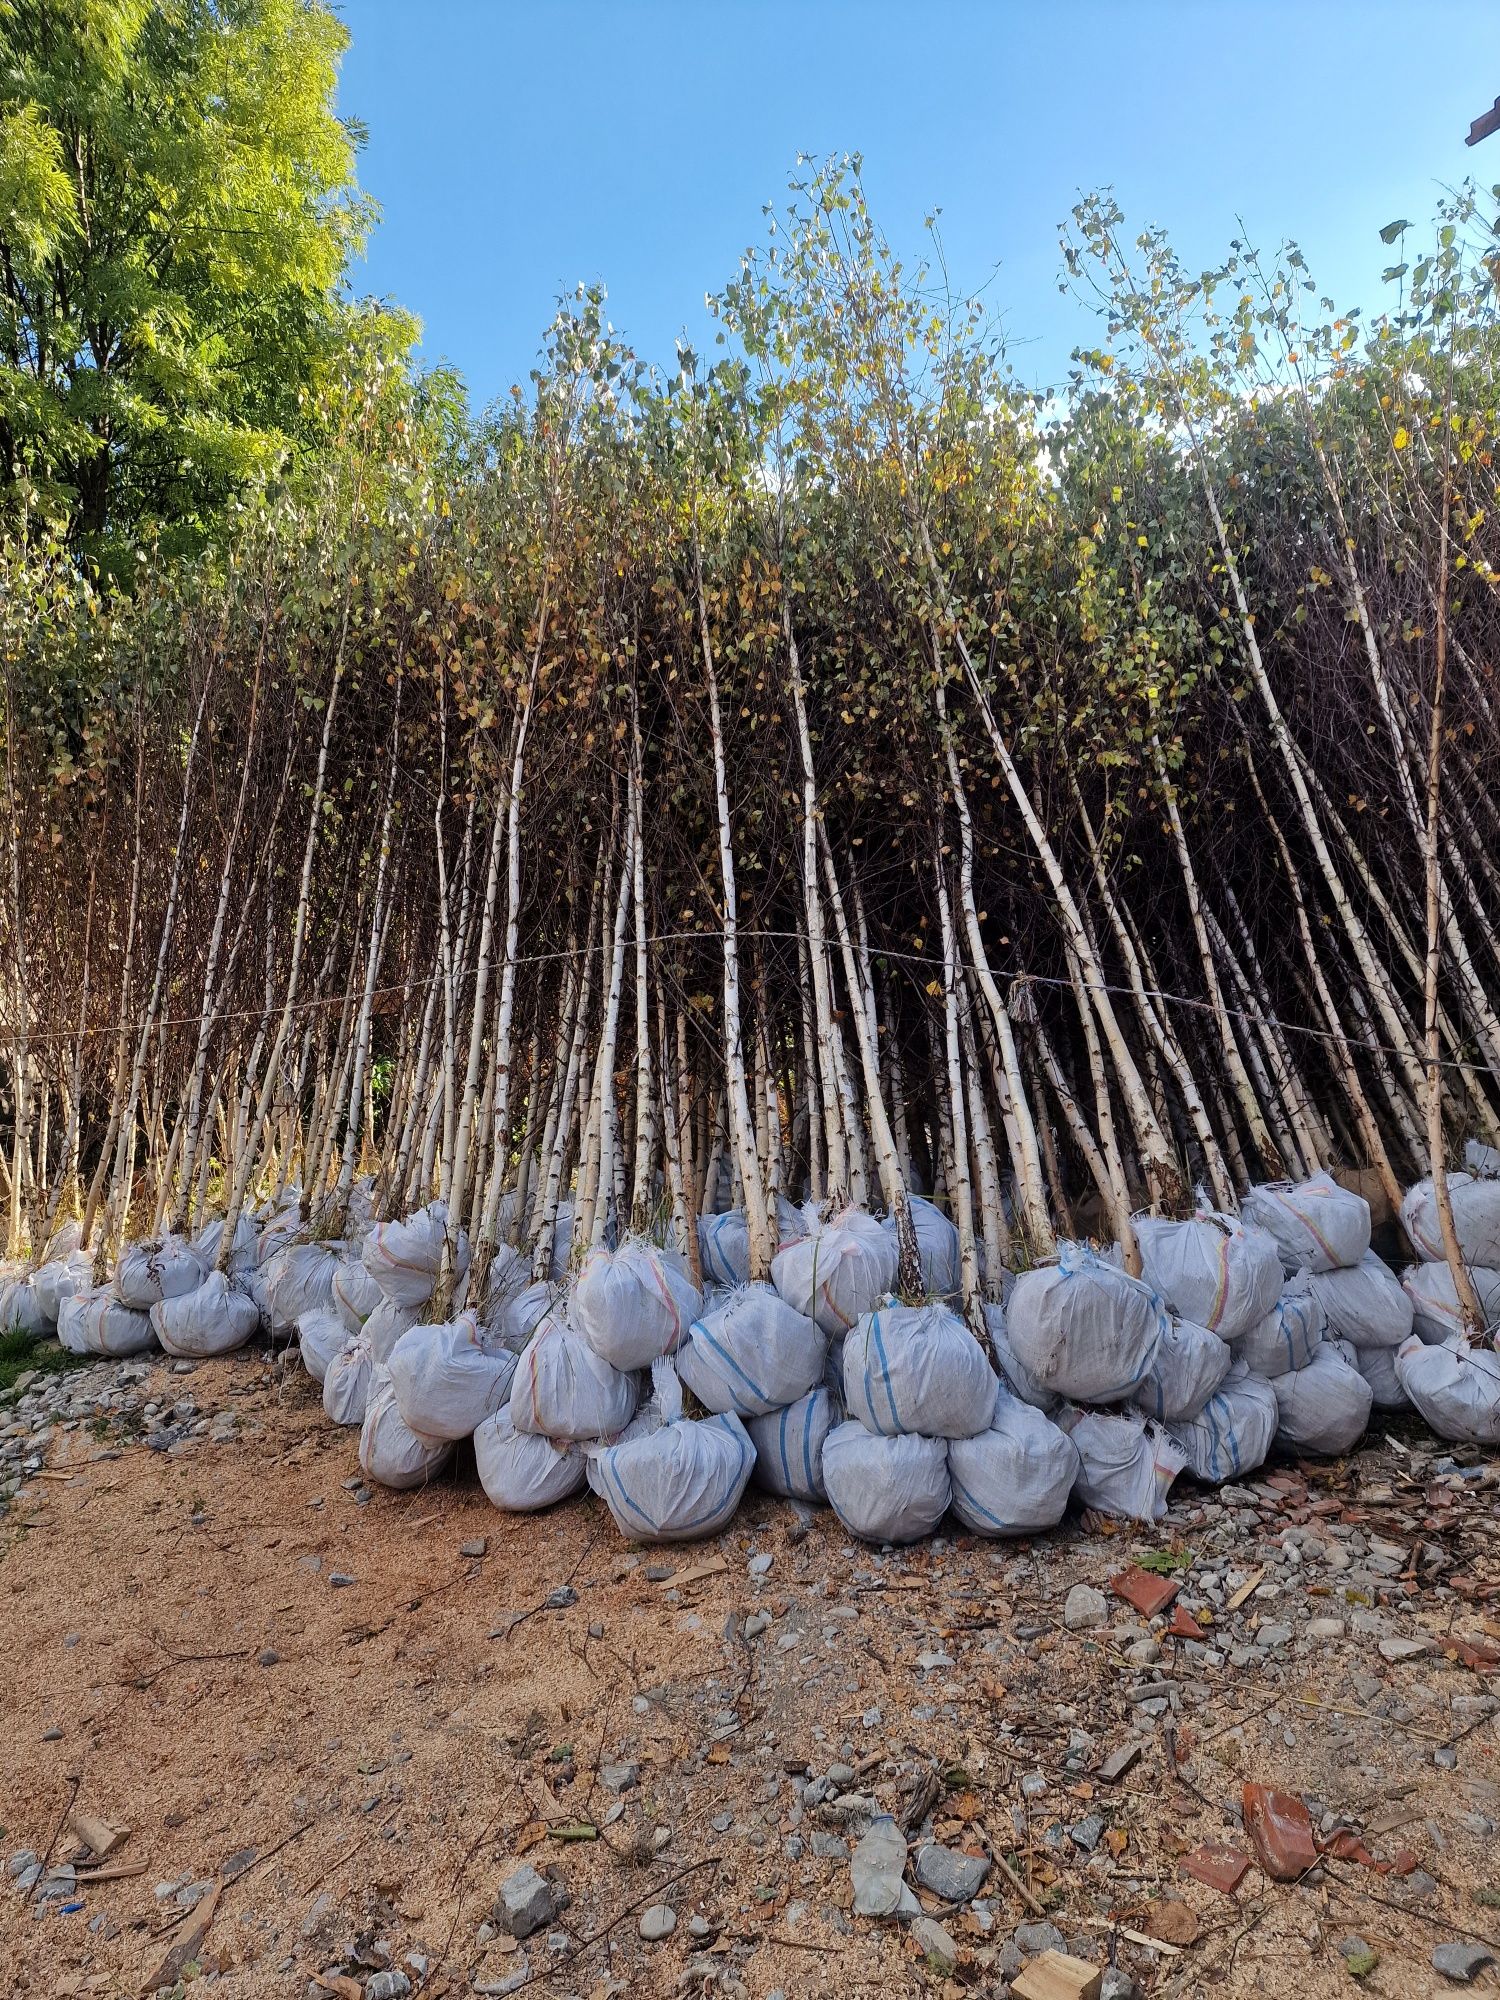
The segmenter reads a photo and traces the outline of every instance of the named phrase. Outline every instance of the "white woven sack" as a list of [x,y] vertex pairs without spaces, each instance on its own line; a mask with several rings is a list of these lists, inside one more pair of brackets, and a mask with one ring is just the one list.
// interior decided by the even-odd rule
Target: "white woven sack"
[[897,1277],[897,1254],[894,1239],[867,1211],[850,1206],[827,1222],[820,1221],[815,1203],[802,1211],[808,1235],[779,1249],[772,1263],[772,1280],[777,1290],[793,1309],[811,1318],[830,1336],[845,1334],[863,1314],[887,1298]]
[[[206,1272],[216,1267],[223,1241],[225,1218],[216,1217],[204,1224],[192,1238],[192,1247]],[[240,1261],[256,1258],[260,1232],[253,1218],[242,1210],[236,1224],[228,1267],[231,1271]]]
[[[1451,1172],[1446,1179],[1460,1255],[1466,1264],[1500,1269],[1500,1178]],[[1432,1180],[1424,1178],[1408,1191],[1401,1208],[1402,1221],[1421,1259],[1430,1262],[1444,1261],[1445,1255]]]
[[969,1437],[986,1428],[994,1403],[996,1378],[979,1343],[957,1314],[940,1303],[914,1307],[887,1305],[863,1315],[844,1342],[844,1400],[849,1414],[876,1435],[891,1436],[912,1433],[941,1438]]
[[789,1306],[770,1285],[757,1283],[732,1292],[724,1303],[695,1320],[685,1334],[676,1358],[680,1377],[710,1412],[733,1412],[745,1419],[765,1415],[804,1396],[820,1379],[825,1363],[825,1338],[813,1322]]
[[1303,1269],[1321,1273],[1358,1264],[1370,1246],[1371,1217],[1368,1202],[1358,1194],[1342,1187],[1328,1173],[1319,1173],[1300,1183],[1283,1181],[1251,1187],[1242,1204],[1244,1216],[1274,1237],[1286,1273]]
[[575,1494],[586,1482],[586,1460],[580,1446],[516,1431],[507,1406],[484,1420],[475,1430],[473,1443],[479,1479],[491,1503],[504,1511],[531,1512],[550,1506]]
[[342,1245],[317,1241],[302,1243],[284,1243],[260,1266],[271,1333],[279,1337],[289,1337],[302,1314],[317,1309],[334,1309],[333,1285]]
[[1178,1221],[1143,1215],[1132,1219],[1142,1258],[1142,1276],[1168,1307],[1232,1343],[1262,1319],[1280,1293],[1284,1276],[1276,1242],[1262,1229],[1232,1216],[1205,1210],[1190,1220]]
[[367,1478],[399,1491],[423,1485],[443,1469],[452,1454],[452,1442],[427,1439],[411,1430],[399,1413],[389,1370],[377,1364],[372,1370],[359,1445],[360,1465]]
[[332,1280],[332,1296],[334,1309],[349,1333],[357,1333],[385,1297],[377,1282],[365,1266],[361,1254],[348,1254],[339,1259]]
[[543,1320],[530,1344],[519,1359],[509,1404],[514,1425],[519,1432],[582,1441],[614,1436],[624,1429],[636,1408],[637,1392],[634,1377],[615,1369],[555,1315]]
[[[448,1220],[446,1204],[436,1200],[407,1218],[374,1224],[366,1235],[361,1253],[365,1266],[387,1298],[401,1306],[422,1308],[430,1301],[440,1273]],[[467,1234],[459,1231],[455,1282],[461,1280],[468,1270],[470,1255]]]
[[1396,1371],[1404,1392],[1433,1430],[1449,1441],[1500,1444],[1500,1357],[1491,1349],[1474,1347],[1459,1336],[1436,1347],[1412,1338],[1396,1354]]
[[181,1238],[169,1235],[155,1242],[129,1243],[122,1248],[113,1279],[114,1294],[122,1305],[145,1312],[163,1299],[176,1297],[197,1288],[205,1275],[203,1265],[188,1244]]
[[517,1363],[514,1355],[502,1345],[488,1343],[473,1312],[465,1312],[449,1322],[414,1326],[398,1340],[388,1359],[398,1409],[409,1427],[427,1437],[454,1440],[470,1436],[479,1424],[507,1403]]
[[1172,1423],[1185,1422],[1196,1416],[1228,1375],[1236,1353],[1214,1333],[1176,1315],[1168,1316],[1151,1370],[1134,1395],[1135,1404],[1157,1420]]
[[1063,1243],[1057,1264],[1022,1272],[1012,1288],[1004,1311],[1009,1347],[1031,1381],[1039,1388],[1092,1404],[1118,1402],[1131,1397],[1150,1372],[1167,1319],[1161,1301],[1151,1287],[1079,1243]]
[[827,1497],[841,1522],[853,1535],[875,1543],[911,1543],[933,1532],[947,1510],[951,1496],[946,1441],[907,1434],[890,1437],[875,1436],[851,1419],[830,1431],[823,1447],[822,1471]]
[[1324,1312],[1327,1335],[1361,1346],[1397,1347],[1412,1332],[1413,1304],[1392,1270],[1371,1250],[1353,1267],[1324,1274],[1311,1274],[1308,1287]]
[[[1412,1331],[1427,1344],[1440,1345],[1454,1335],[1466,1335],[1453,1277],[1447,1263],[1422,1263],[1409,1266],[1402,1274],[1400,1282],[1413,1308]],[[1471,1266],[1468,1274],[1477,1294],[1487,1329],[1500,1321],[1500,1270]]]
[[986,1536],[1025,1535],[1048,1529],[1062,1519],[1079,1470],[1079,1452],[1069,1437],[1043,1414],[999,1385],[988,1427],[977,1435],[949,1442],[948,1458],[953,1510],[971,1531]]
[[33,1273],[31,1283],[33,1297],[44,1321],[49,1328],[56,1328],[64,1301],[92,1287],[92,1260],[86,1252],[75,1249],[59,1259],[50,1259]]
[[1165,1429],[1133,1412],[1084,1411],[1065,1404],[1056,1420],[1078,1450],[1080,1464],[1073,1488],[1083,1505],[1111,1516],[1150,1523],[1164,1516],[1170,1486],[1187,1464],[1186,1454]]
[[1201,1482],[1216,1484],[1241,1479],[1264,1463],[1280,1422],[1277,1398],[1269,1382],[1237,1361],[1224,1381],[1193,1418],[1169,1425],[1171,1438],[1183,1451],[1189,1468]]
[[1332,1456],[1342,1455],[1358,1441],[1367,1427],[1373,1400],[1372,1391],[1362,1374],[1344,1359],[1333,1340],[1325,1339],[1305,1367],[1271,1378],[1279,1415],[1276,1443],[1290,1449]]
[[489,1333],[518,1356],[524,1350],[538,1327],[551,1310],[556,1301],[555,1287],[548,1281],[527,1282],[519,1292],[498,1297],[492,1292],[484,1308],[484,1319]]
[[1305,1272],[1288,1281],[1286,1289],[1264,1318],[1237,1342],[1233,1353],[1255,1373],[1269,1378],[1307,1366],[1323,1337],[1326,1317]]
[[[750,1262],[747,1218],[743,1209],[732,1209],[696,1218],[701,1274],[705,1285],[735,1289],[750,1282]],[[777,1233],[777,1249],[784,1248],[807,1233],[802,1211],[778,1195],[773,1223]]]
[[52,1330],[35,1293],[33,1279],[22,1276],[0,1284],[0,1332],[17,1331],[32,1340]]
[[701,1310],[703,1300],[676,1255],[642,1239],[629,1239],[614,1251],[598,1247],[589,1252],[574,1283],[569,1306],[569,1323],[601,1358],[622,1371],[649,1367],[654,1361],[674,1351],[686,1327]]
[[[908,1197],[924,1284],[929,1294],[945,1299],[956,1297],[961,1290],[961,1264],[958,1232],[954,1222],[929,1200],[912,1194]],[[883,1225],[899,1248],[895,1216],[883,1217]]]
[[322,1397],[325,1413],[332,1422],[341,1426],[362,1426],[366,1414],[372,1377],[378,1364],[367,1337],[361,1334],[347,1338],[343,1346],[329,1357],[323,1378]]
[[340,1314],[326,1309],[316,1309],[300,1317],[297,1326],[298,1343],[303,1364],[311,1378],[320,1384],[324,1383],[330,1362],[355,1337]]
[[1356,1348],[1353,1344],[1340,1341],[1333,1343],[1344,1359],[1357,1369],[1371,1388],[1374,1409],[1387,1410],[1409,1407],[1409,1400],[1401,1383],[1396,1367],[1397,1350],[1381,1347]]
[[259,1328],[260,1314],[253,1300],[219,1271],[211,1270],[195,1290],[160,1301],[150,1309],[150,1322],[163,1349],[171,1355],[188,1358],[201,1358],[228,1353],[245,1345]]
[[1018,1399],[1048,1415],[1056,1411],[1063,1400],[1061,1395],[1040,1385],[1024,1367],[1011,1346],[1003,1306],[988,1302],[983,1309],[990,1345],[1004,1382]]
[[755,1484],[779,1496],[820,1503],[827,1497],[822,1474],[823,1447],[830,1432],[844,1419],[840,1396],[821,1384],[782,1409],[747,1419],[746,1426],[756,1451]]
[[421,1322],[422,1308],[401,1306],[386,1297],[382,1299],[365,1321],[361,1330],[370,1345],[375,1361],[387,1363],[397,1343],[409,1329]]
[[588,1450],[588,1483],[604,1500],[623,1536],[633,1541],[670,1542],[696,1539],[715,1533],[728,1523],[739,1503],[755,1462],[755,1449],[740,1419],[730,1412],[690,1421],[684,1415],[681,1385],[671,1362],[660,1358],[653,1366],[653,1398],[661,1423],[649,1432]]
[[77,1294],[63,1302],[57,1331],[62,1345],[73,1352],[98,1354],[121,1358],[145,1352],[157,1344],[148,1312],[123,1305],[108,1286]]

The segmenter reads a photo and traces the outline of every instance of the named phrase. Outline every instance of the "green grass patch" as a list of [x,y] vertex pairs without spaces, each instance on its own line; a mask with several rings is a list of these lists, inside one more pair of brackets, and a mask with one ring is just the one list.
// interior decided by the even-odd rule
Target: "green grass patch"
[[67,1372],[88,1365],[90,1356],[74,1354],[53,1341],[41,1341],[15,1328],[0,1334],[0,1397],[8,1396],[21,1375],[31,1370],[53,1373]]

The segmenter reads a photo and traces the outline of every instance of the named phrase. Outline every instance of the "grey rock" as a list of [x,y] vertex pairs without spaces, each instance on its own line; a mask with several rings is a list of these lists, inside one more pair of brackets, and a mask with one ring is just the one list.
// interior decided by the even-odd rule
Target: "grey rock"
[[402,2000],[412,1992],[410,1980],[404,1972],[398,1969],[389,1969],[376,1973],[367,1983],[364,1990],[366,2000]]
[[1390,1663],[1399,1663],[1425,1656],[1431,1649],[1431,1642],[1424,1638],[1387,1637],[1378,1640],[1378,1649],[1382,1657]]
[[21,1849],[11,1856],[8,1865],[8,1872],[12,1878],[17,1878],[38,1864],[38,1858],[34,1851],[27,1849]]
[[1048,1950],[1066,1951],[1066,1942],[1060,1930],[1051,1922],[1025,1922],[1017,1926],[1014,1935],[1015,1944],[1030,1957]]
[[477,1996],[485,1996],[485,2000],[497,2000],[518,1991],[528,1983],[531,1977],[530,1965],[523,1952],[519,1957],[515,1969],[501,1979],[475,1984],[473,1991]]
[[829,1783],[835,1790],[843,1790],[853,1783],[855,1775],[853,1766],[842,1762],[836,1762],[829,1765],[826,1775]]
[[1495,1955],[1486,1946],[1468,1942],[1449,1942],[1433,1949],[1431,1960],[1434,1969],[1444,1977],[1459,1983],[1470,1983],[1485,1966],[1495,1962]]
[[1129,1973],[1118,1967],[1105,1968],[1100,1989],[1100,2000],[1138,2000],[1139,1990],[1137,1983]]
[[815,1831],[811,1837],[811,1851],[814,1858],[842,1862],[848,1860],[849,1850],[847,1842],[837,1835]]
[[770,1611],[760,1610],[747,1616],[744,1623],[744,1635],[747,1640],[753,1640],[765,1632],[772,1622]]
[[566,1905],[566,1898],[555,1884],[539,1873],[533,1865],[525,1864],[506,1878],[500,1885],[494,1911],[494,1919],[499,1928],[517,1938],[525,1938],[552,1921]]
[[263,1668],[270,1668],[280,1663],[282,1657],[274,1648],[266,1647],[257,1656],[257,1664]]
[[1063,1621],[1067,1630],[1074,1631],[1098,1629],[1108,1621],[1108,1606],[1103,1593],[1094,1587],[1080,1583],[1070,1590],[1064,1606]]
[[626,1762],[606,1764],[600,1767],[600,1779],[609,1791],[618,1794],[638,1785],[640,1776],[639,1764]]
[[1119,1782],[1133,1767],[1140,1757],[1142,1746],[1137,1743],[1126,1743],[1111,1753],[1098,1768],[1097,1775],[1102,1782],[1113,1784]]
[[677,1923],[676,1912],[667,1904],[656,1904],[647,1908],[640,1917],[638,1927],[640,1936],[647,1942],[658,1942],[670,1937],[675,1930]]
[[1096,1849],[1104,1831],[1104,1820],[1098,1815],[1090,1815],[1068,1828],[1069,1837],[1080,1850],[1091,1853]]
[[1421,1900],[1429,1899],[1436,1894],[1438,1885],[1435,1879],[1426,1871],[1416,1870],[1404,1880],[1403,1885],[1408,1896]]
[[910,1934],[925,1958],[932,1962],[945,1973],[950,1972],[958,1961],[958,1947],[954,1939],[941,1923],[924,1915],[916,1917],[910,1925]]
[[560,1609],[567,1608],[577,1603],[577,1592],[570,1586],[565,1585],[554,1588],[544,1601],[544,1609]]
[[355,1577],[349,1573],[339,1572],[332,1572],[329,1577],[329,1585],[334,1589],[350,1587],[354,1585],[356,1581]]
[[767,1575],[773,1567],[774,1557],[769,1553],[762,1553],[751,1557],[747,1565],[748,1573],[753,1577],[759,1578]]
[[1367,1940],[1357,1934],[1352,1934],[1340,1940],[1337,1946],[1340,1955],[1347,1959],[1367,1956],[1372,1949]]
[[917,1880],[924,1887],[947,1902],[957,1904],[968,1903],[977,1895],[989,1871],[990,1865],[987,1859],[947,1848],[936,1843],[925,1843],[917,1849],[915,1868]]
[[460,1546],[459,1554],[465,1558],[476,1559],[483,1558],[487,1553],[487,1538],[479,1537],[464,1542]]
[[41,1742],[56,1742],[63,1740],[63,1732],[61,1728],[55,1726],[42,1733]]
[[1285,1624],[1264,1624],[1256,1632],[1256,1643],[1264,1651],[1277,1650],[1289,1642],[1293,1634],[1293,1628]]
[[1306,1636],[1312,1640],[1326,1641],[1343,1639],[1347,1627],[1342,1619],[1330,1617],[1320,1617],[1310,1621],[1306,1628]]

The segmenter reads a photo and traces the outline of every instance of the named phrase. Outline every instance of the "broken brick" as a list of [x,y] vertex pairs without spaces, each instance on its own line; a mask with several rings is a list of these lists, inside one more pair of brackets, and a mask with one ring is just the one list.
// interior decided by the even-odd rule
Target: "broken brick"
[[1178,1594],[1181,1585],[1177,1579],[1152,1573],[1134,1564],[1110,1578],[1110,1586],[1113,1592],[1148,1619],[1164,1610]]
[[1183,1639],[1202,1639],[1203,1629],[1194,1616],[1179,1604],[1174,1609],[1172,1618],[1167,1628],[1167,1636]]
[[1243,1786],[1242,1803],[1245,1829],[1255,1849],[1257,1859],[1264,1872],[1274,1880],[1293,1881],[1317,1863],[1318,1855],[1310,1813],[1300,1797],[1249,1781]]
[[1205,1842],[1185,1857],[1183,1867],[1193,1878],[1226,1895],[1231,1895],[1238,1886],[1250,1864],[1249,1857],[1233,1845],[1219,1842]]

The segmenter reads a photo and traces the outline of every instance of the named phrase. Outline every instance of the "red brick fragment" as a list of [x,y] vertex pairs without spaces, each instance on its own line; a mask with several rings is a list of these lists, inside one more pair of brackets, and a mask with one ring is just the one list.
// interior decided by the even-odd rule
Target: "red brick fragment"
[[1418,1866],[1418,1857],[1411,1849],[1403,1847],[1393,1856],[1390,1865],[1391,1870],[1397,1877],[1404,1877],[1413,1873]]
[[1193,1878],[1226,1895],[1231,1895],[1238,1886],[1250,1864],[1249,1857],[1233,1845],[1219,1842],[1205,1842],[1184,1857],[1183,1868]]
[[1257,1859],[1264,1872],[1274,1880],[1294,1880],[1317,1862],[1318,1854],[1310,1815],[1302,1798],[1255,1783],[1244,1784],[1242,1802],[1245,1829],[1255,1849]]
[[1203,1629],[1195,1618],[1183,1606],[1179,1605],[1174,1608],[1172,1618],[1167,1628],[1167,1636],[1182,1639],[1202,1639]]
[[1146,1571],[1135,1564],[1110,1578],[1111,1590],[1147,1618],[1162,1611],[1177,1596],[1180,1586],[1178,1580]]
[[1332,1834],[1322,1845],[1322,1852],[1331,1858],[1358,1863],[1382,1873],[1389,1872],[1390,1863],[1378,1862],[1361,1838],[1350,1829],[1341,1829]]

